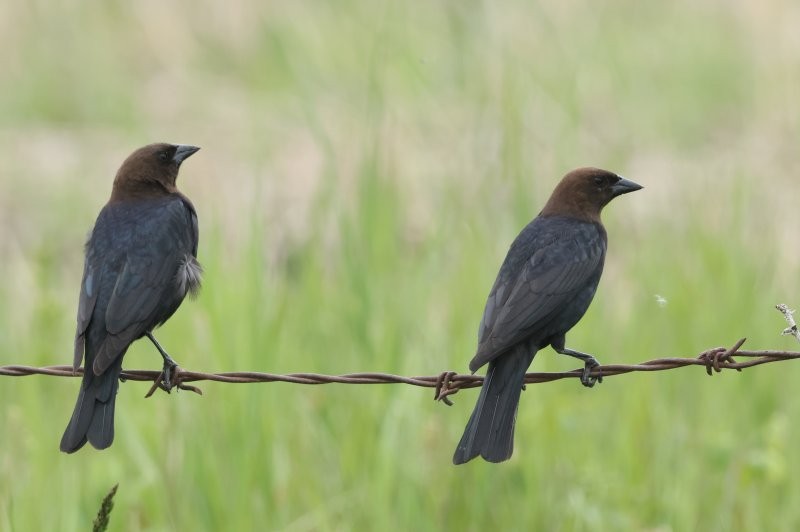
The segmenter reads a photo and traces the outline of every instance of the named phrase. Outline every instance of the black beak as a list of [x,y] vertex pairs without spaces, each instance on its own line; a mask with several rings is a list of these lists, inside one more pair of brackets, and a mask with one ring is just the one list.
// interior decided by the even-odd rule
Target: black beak
[[178,145],[172,160],[179,165],[186,159],[199,150],[200,148],[195,146],[185,145]]
[[643,188],[642,186],[634,182],[621,177],[620,177],[619,181],[612,185],[611,189],[613,197],[639,190]]

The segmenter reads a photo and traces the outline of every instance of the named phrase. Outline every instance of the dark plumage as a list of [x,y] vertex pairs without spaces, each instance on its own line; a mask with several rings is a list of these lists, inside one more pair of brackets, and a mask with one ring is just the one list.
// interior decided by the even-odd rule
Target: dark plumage
[[165,360],[163,382],[169,388],[170,372],[176,365],[157,343],[150,332],[166,321],[177,309],[186,295],[195,293],[200,287],[201,267],[197,261],[198,225],[195,209],[189,199],[178,191],[175,183],[181,163],[200,148],[192,146],[151,144],[136,151],[125,160],[116,175],[110,200],[101,211],[86,245],[84,270],[79,299],[74,358],[74,369],[85,359],[84,373],[75,409],[60,443],[60,450],[71,454],[89,441],[97,450],[111,446],[114,435],[114,408],[123,356],[132,342],[146,335],[152,340]]
[[567,174],[557,186],[540,214],[524,228],[512,244],[489,295],[479,330],[478,350],[469,366],[473,372],[488,363],[488,369],[477,403],[453,457],[454,464],[464,463],[479,455],[489,462],[505,461],[512,456],[515,420],[525,373],[537,352],[549,345],[559,353],[576,357],[586,362],[581,382],[590,388],[598,380],[588,374],[598,363],[592,356],[565,348],[565,335],[583,316],[593,298],[602,273],[607,244],[606,232],[600,220],[601,209],[616,196],[643,188],[610,172],[594,168],[581,168]]

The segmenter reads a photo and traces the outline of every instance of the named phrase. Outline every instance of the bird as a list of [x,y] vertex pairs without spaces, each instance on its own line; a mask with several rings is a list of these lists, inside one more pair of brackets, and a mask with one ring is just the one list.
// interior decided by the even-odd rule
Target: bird
[[99,213],[85,247],[85,258],[78,305],[73,367],[76,372],[84,359],[84,372],[75,408],[60,443],[60,450],[69,454],[77,451],[88,442],[97,449],[109,448],[114,438],[114,413],[123,357],[132,342],[145,336],[154,344],[164,360],[164,369],[158,381],[168,390],[172,387],[171,375],[177,365],[156,340],[152,331],[171,317],[187,295],[195,296],[200,288],[202,268],[197,260],[199,234],[197,214],[191,201],[176,188],[176,180],[182,163],[201,148],[195,146],[155,143],[136,149],[122,164],[116,174],[109,200]]
[[512,457],[515,422],[525,374],[537,352],[551,345],[557,353],[577,358],[585,362],[580,383],[589,388],[603,379],[591,375],[591,370],[600,365],[593,356],[565,347],[565,335],[585,314],[594,296],[602,273],[607,246],[607,234],[600,217],[601,211],[614,197],[641,189],[640,185],[609,171],[587,167],[571,171],[563,177],[540,212],[520,233],[512,243],[488,297],[479,327],[477,352],[468,366],[473,373],[488,363],[488,367],[477,402],[453,457],[453,464],[463,464],[479,455],[488,462],[502,462]]

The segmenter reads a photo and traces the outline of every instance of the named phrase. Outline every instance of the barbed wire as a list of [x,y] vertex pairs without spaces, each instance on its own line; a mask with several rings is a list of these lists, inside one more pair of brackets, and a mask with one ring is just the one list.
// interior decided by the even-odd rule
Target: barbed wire
[[[404,384],[435,389],[435,400],[451,405],[449,397],[462,389],[480,387],[484,381],[482,376],[447,371],[431,376],[405,376],[383,373],[355,373],[340,375],[309,373],[275,374],[258,372],[238,372],[208,373],[187,370],[177,367],[172,378],[175,387],[201,394],[201,389],[186,383],[204,381],[244,384],[249,383],[285,382],[294,384],[317,385],[334,383],[347,384]],[[654,359],[636,364],[615,364],[599,366],[592,369],[590,376],[603,378],[635,372],[650,372],[671,370],[689,366],[705,366],[708,375],[725,370],[740,370],[768,363],[800,359],[800,352],[776,350],[746,351],[740,349],[746,340],[742,338],[729,348],[718,347],[707,350],[692,358],[671,357]],[[83,368],[74,369],[66,365],[38,367],[19,365],[0,366],[0,376],[18,377],[36,375],[44,375],[62,377],[80,377],[83,373]],[[169,392],[163,385],[161,371],[145,370],[122,370],[120,380],[149,381],[154,383],[145,397],[150,397],[158,387]],[[561,372],[540,372],[526,373],[524,384],[537,384],[570,378],[581,378],[583,369]],[[781,334],[795,336],[800,342],[800,333],[792,315],[794,311],[782,304],[775,307],[784,314],[789,325]],[[733,356],[751,359],[739,363]]]

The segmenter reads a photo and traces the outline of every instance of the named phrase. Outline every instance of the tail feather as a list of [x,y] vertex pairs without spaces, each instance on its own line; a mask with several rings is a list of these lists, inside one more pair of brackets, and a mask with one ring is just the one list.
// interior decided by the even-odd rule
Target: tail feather
[[73,414],[61,440],[60,450],[67,453],[72,453],[78,450],[88,441],[94,447],[98,449],[104,449],[110,446],[114,437],[114,419],[115,401],[119,383],[119,375],[121,371],[121,356],[118,362],[101,375],[94,375],[91,368],[85,369],[80,391]]
[[453,457],[453,463],[457,465],[465,463],[479,455],[489,462],[501,462],[510,458],[513,452],[513,440],[517,409],[524,380],[524,376],[537,351],[522,343],[507,353],[490,362],[478,400]]

